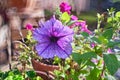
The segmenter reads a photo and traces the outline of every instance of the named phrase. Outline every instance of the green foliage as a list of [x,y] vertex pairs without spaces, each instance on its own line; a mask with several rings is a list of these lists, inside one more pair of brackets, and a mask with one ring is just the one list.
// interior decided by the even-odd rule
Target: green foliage
[[92,58],[96,58],[98,56],[93,52],[86,52],[88,53],[81,54],[77,53],[73,53],[72,56],[74,61],[75,61],[79,64],[81,64],[82,61],[84,61],[88,60]]
[[94,69],[90,71],[90,75],[89,75],[85,78],[88,80],[98,80],[99,78],[99,77],[101,70],[100,70],[96,68],[94,68]]
[[106,30],[105,30],[102,35],[105,36],[103,37],[109,40],[112,39],[113,33],[113,29],[111,28]]
[[24,80],[28,78],[28,79],[33,80],[42,80],[42,78],[41,77],[37,77],[35,72],[31,70],[30,71],[26,71],[26,77],[24,77],[22,73],[17,69],[15,69],[5,72],[0,72],[0,80]]
[[109,41],[107,45],[108,47],[112,47],[116,46],[120,44],[120,41],[117,42],[113,41]]
[[113,54],[104,54],[103,59],[104,57],[104,62],[107,68],[111,75],[114,75],[117,70],[118,70],[119,66],[118,61],[115,55]]
[[35,71],[27,71],[26,73],[28,77],[28,78],[33,79],[36,75]]
[[81,32],[81,35],[85,37],[85,38],[89,37],[89,34],[85,32]]
[[63,23],[66,23],[70,21],[70,15],[66,12],[65,12],[61,15],[60,19],[61,19]]
[[101,42],[98,38],[94,37],[92,37],[91,40],[92,40],[96,43],[101,44]]
[[115,17],[120,18],[120,11],[116,13],[115,16]]

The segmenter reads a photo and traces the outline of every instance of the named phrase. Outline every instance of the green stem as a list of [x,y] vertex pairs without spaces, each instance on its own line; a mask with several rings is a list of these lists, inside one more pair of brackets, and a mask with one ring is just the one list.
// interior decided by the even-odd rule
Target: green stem
[[103,68],[101,74],[99,76],[98,80],[102,80],[102,78],[105,68],[105,64],[103,64]]
[[22,64],[23,70],[23,76],[25,80],[25,75],[26,63],[23,62]]
[[98,21],[97,27],[98,31],[99,33],[100,31],[100,29],[101,21]]

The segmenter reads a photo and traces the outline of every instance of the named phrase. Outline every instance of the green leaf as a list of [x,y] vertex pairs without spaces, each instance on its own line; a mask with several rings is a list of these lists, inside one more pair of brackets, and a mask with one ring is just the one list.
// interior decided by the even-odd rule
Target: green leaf
[[64,12],[61,16],[61,20],[66,23],[70,21],[70,15],[66,12]]
[[[79,80],[78,77],[80,74],[80,72],[79,71],[75,71],[75,69],[71,69],[69,76],[69,78],[73,78],[69,80]],[[67,78],[67,80],[68,80],[68,79]]]
[[4,80],[13,80],[13,76],[9,76]]
[[87,65],[92,66],[96,66],[93,62],[92,63],[90,59],[86,64]]
[[81,64],[81,59],[80,58],[81,54],[77,53],[73,53],[72,56],[74,61],[75,61],[79,64]]
[[74,53],[72,54],[73,60],[77,62],[79,65],[83,59],[84,62],[85,61],[92,58],[96,58],[98,56],[93,52],[88,52],[86,53],[81,54],[77,53]]
[[100,46],[95,46],[94,49],[95,49],[95,53],[99,55],[101,55],[103,51],[102,47]]
[[101,42],[98,38],[94,37],[91,38],[91,39],[96,42],[100,44]]
[[109,41],[107,45],[109,47],[113,47],[120,44],[120,41],[117,42]]
[[109,29],[107,29],[107,30],[103,32],[102,36],[103,36],[107,39],[109,40],[112,39],[113,33],[113,29],[111,28]]
[[[96,68],[94,68],[94,69],[90,71],[90,76],[89,74],[86,78],[86,80],[98,80],[98,79],[100,72],[102,71]],[[93,75],[94,75],[94,76],[93,77]]]
[[96,53],[92,52],[87,52],[82,54],[81,54],[80,58],[82,59],[86,59],[95,58],[97,57]]
[[115,16],[120,18],[120,11],[118,11],[115,15]]
[[81,35],[85,37],[85,38],[89,37],[89,34],[85,32],[81,32]]
[[33,71],[27,71],[26,73],[29,78],[34,78],[36,75],[37,74]]
[[70,65],[65,65],[64,68],[65,71],[69,69],[70,67]]
[[21,74],[19,70],[18,69],[14,69],[13,72],[15,75],[20,74]]
[[117,70],[118,70],[119,66],[118,61],[115,55],[113,54],[104,54],[103,59],[104,57],[105,66],[106,64],[107,68],[111,75],[114,75]]
[[65,73],[61,73],[60,76],[64,78],[65,78]]
[[61,71],[57,70],[54,70],[54,74],[58,76],[61,74]]
[[2,76],[2,79],[4,80],[7,76],[8,78],[9,72],[5,72]]
[[108,23],[111,23],[113,19],[114,18],[109,17],[107,20]]
[[99,36],[99,38],[98,38],[103,44],[107,44],[108,43],[108,39],[103,36]]

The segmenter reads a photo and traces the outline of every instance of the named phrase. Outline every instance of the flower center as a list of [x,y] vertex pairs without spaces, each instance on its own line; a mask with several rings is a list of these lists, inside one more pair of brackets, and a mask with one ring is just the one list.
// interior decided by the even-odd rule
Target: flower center
[[50,41],[53,42],[57,42],[59,38],[54,36],[52,36],[51,38],[50,36]]

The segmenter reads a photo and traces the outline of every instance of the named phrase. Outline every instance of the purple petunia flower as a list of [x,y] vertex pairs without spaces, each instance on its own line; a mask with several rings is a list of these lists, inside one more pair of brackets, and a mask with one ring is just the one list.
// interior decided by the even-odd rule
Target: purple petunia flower
[[69,56],[72,52],[71,41],[72,43],[73,34],[74,34],[73,30],[66,26],[63,26],[61,22],[60,21],[55,19],[55,17],[52,18],[44,23],[45,24],[41,25],[41,29],[40,27],[35,29],[33,32],[33,38],[38,41],[37,46],[36,44],[36,49],[39,55],[40,56],[44,58],[53,58],[54,56],[58,56],[60,58],[65,58],[69,57]]
[[60,10],[62,13],[67,12],[69,15],[71,12],[70,13],[71,7],[68,3],[62,2],[60,5]]

